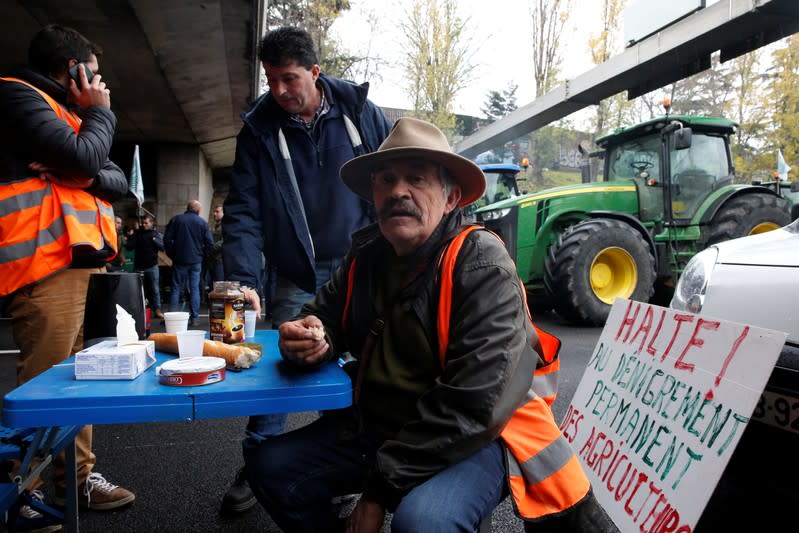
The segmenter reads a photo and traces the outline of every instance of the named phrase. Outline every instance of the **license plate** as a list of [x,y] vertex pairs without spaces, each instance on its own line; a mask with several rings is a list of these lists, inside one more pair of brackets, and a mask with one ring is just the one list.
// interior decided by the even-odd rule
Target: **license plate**
[[765,390],[762,394],[754,411],[751,418],[760,422],[768,424],[782,429],[791,432],[799,434],[799,399],[785,395]]

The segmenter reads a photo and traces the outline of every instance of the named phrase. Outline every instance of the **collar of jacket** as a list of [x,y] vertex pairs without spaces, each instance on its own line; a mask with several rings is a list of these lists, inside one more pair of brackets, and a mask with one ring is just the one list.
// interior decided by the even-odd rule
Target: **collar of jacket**
[[62,85],[51,78],[27,65],[17,65],[14,69],[11,75],[26,81],[45,92],[59,103],[68,108],[67,97],[67,89]]
[[[323,90],[331,108],[338,104],[350,111],[346,114],[353,120],[353,113],[359,114],[366,102],[369,86],[368,82],[359,85],[351,82],[328,76],[320,73],[318,81]],[[244,123],[250,126],[253,130],[262,134],[269,130],[266,125],[275,125],[276,123],[289,120],[289,116],[277,103],[269,91],[259,97],[248,110],[242,113],[241,117]]]

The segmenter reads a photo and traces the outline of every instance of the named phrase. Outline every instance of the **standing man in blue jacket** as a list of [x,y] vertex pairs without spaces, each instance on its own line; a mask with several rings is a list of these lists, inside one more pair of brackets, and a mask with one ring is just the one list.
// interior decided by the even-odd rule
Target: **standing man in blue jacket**
[[198,319],[200,301],[200,276],[205,258],[209,256],[213,248],[213,240],[207,222],[199,216],[203,205],[195,199],[188,202],[186,211],[182,214],[174,216],[168,223],[164,236],[164,247],[167,254],[173,261],[172,272],[171,292],[169,302],[170,312],[178,309],[181,292],[184,286],[188,285],[190,297],[190,308],[189,327],[197,327]]
[[[238,136],[236,153],[229,193],[224,204],[223,251],[226,279],[240,281],[243,286],[261,288],[261,256],[277,272],[271,310],[274,328],[294,317],[339,266],[350,245],[350,234],[374,220],[372,206],[345,187],[338,174],[340,167],[350,159],[376,150],[389,133],[391,125],[380,110],[367,98],[368,84],[359,85],[322,74],[310,35],[302,29],[285,26],[266,33],[258,51],[270,89],[242,115],[244,125]],[[286,414],[251,417],[246,430],[245,448],[284,431]],[[229,513],[244,512],[257,502],[240,470],[235,481],[223,498],[222,511]],[[258,296],[247,295],[254,307],[260,308]]]
[[158,252],[164,250],[163,237],[155,226],[154,219],[151,215],[145,215],[141,220],[141,226],[130,233],[125,242],[125,249],[134,251],[134,271],[142,273],[144,278],[145,294],[148,300],[149,306],[153,311],[153,315],[157,318],[163,319],[164,315],[161,309],[160,284],[160,275],[158,261]]

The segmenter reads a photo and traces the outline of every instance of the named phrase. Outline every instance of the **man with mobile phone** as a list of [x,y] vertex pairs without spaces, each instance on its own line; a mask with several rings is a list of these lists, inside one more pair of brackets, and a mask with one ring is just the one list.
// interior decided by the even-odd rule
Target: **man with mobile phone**
[[[16,370],[18,385],[26,382],[82,348],[84,309],[90,275],[106,271],[106,264],[118,254],[113,207],[109,203],[125,196],[128,187],[124,172],[108,158],[117,120],[110,108],[110,91],[98,73],[101,48],[72,28],[51,24],[38,31],[31,41],[28,54],[29,64],[18,68],[11,76],[0,78],[0,197],[4,206],[0,213],[0,294],[5,304],[4,314],[12,319],[13,337],[21,353]],[[97,510],[110,510],[133,502],[134,494],[105,480],[101,474],[93,471],[96,458],[92,452],[92,427],[87,425],[76,438],[77,472],[80,505]],[[43,515],[24,505],[16,530],[55,530],[42,525]],[[53,476],[56,493],[52,501],[63,506],[66,490],[63,458],[56,461]]]

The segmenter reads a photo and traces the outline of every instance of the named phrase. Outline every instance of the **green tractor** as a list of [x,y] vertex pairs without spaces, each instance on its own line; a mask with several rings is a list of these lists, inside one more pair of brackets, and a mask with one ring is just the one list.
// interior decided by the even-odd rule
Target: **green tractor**
[[603,151],[590,155],[604,157],[603,180],[554,188],[514,197],[476,209],[475,218],[501,237],[516,263],[518,272],[527,287],[531,304],[537,308],[552,308],[572,324],[602,326],[616,297],[667,304],[672,287],[690,257],[713,243],[783,227],[799,215],[799,207],[786,200],[787,192],[761,185],[734,184],[729,139],[738,124],[726,119],[694,116],[667,115],[627,128],[622,128],[596,141]]

